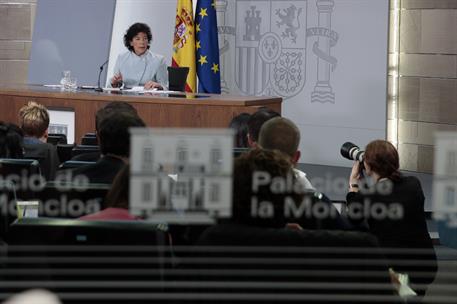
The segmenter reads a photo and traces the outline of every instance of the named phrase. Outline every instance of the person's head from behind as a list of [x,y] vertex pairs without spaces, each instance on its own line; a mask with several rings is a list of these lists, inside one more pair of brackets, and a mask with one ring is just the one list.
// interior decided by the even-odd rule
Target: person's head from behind
[[48,110],[42,105],[35,102],[30,102],[24,106],[20,109],[19,114],[20,127],[23,131],[26,137],[33,137],[39,139],[43,142],[47,141],[49,123],[50,121]]
[[17,126],[13,124],[9,124],[0,122],[0,158],[23,158],[23,145],[22,147],[23,135],[22,130]]
[[248,123],[248,142],[250,147],[256,147],[261,127],[267,121],[271,119],[276,117],[280,117],[280,114],[270,109],[266,108],[262,108],[250,116]]
[[[272,180],[277,186],[282,182],[290,181],[295,182],[295,176],[292,170],[292,164],[286,155],[278,151],[272,150],[254,149],[243,154],[235,160],[233,176],[233,199],[232,214],[234,221],[258,226],[283,227],[287,222],[284,213],[284,206],[286,197],[292,198],[295,201],[299,201],[301,195],[283,188],[280,192],[278,187],[272,186]],[[262,202],[268,202],[274,210],[272,216],[262,217],[256,216],[257,211],[253,210],[253,200],[259,204]]]
[[244,148],[249,147],[248,142],[247,134],[248,132],[248,122],[251,115],[248,113],[241,113],[233,118],[230,123],[229,128],[233,129],[235,132],[235,142],[234,146],[238,148]]
[[152,40],[152,35],[149,26],[143,23],[136,23],[131,25],[124,36],[124,44],[128,49],[129,51],[133,52],[137,55],[141,55],[149,49],[151,40]]
[[298,149],[300,141],[300,132],[298,128],[291,120],[281,117],[276,117],[265,122],[261,128],[258,141],[259,146],[264,149],[273,150],[278,150],[290,156],[291,162],[296,165],[300,157],[300,152]]
[[128,159],[130,151],[130,137],[129,128],[134,127],[145,127],[144,122],[137,116],[127,112],[113,112],[102,120],[100,123],[98,135],[99,139],[101,153],[106,156],[107,155],[116,156]]
[[96,132],[98,132],[101,121],[106,117],[110,115],[115,112],[127,112],[132,114],[138,116],[137,110],[130,104],[125,102],[119,101],[115,101],[109,103],[97,111],[95,117],[95,124]]
[[105,205],[108,207],[118,208],[129,209],[129,187],[130,171],[130,167],[127,163],[117,174],[106,197]]
[[364,164],[367,174],[376,178],[388,178],[394,181],[400,179],[399,164],[399,156],[397,151],[395,147],[389,142],[385,140],[375,140],[370,142],[366,147],[364,158]]

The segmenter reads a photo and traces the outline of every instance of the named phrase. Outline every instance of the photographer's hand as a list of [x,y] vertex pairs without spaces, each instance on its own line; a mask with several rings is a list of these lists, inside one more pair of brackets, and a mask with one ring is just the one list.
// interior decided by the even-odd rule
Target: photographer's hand
[[360,173],[360,163],[359,161],[355,161],[352,168],[350,177],[349,178],[349,191],[354,192],[358,192],[358,183],[361,178]]

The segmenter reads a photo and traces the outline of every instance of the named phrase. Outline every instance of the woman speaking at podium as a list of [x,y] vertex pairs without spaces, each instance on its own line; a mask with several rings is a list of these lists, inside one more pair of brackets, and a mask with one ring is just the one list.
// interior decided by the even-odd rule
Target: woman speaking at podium
[[111,87],[123,87],[144,86],[144,89],[165,89],[168,84],[167,66],[163,56],[153,53],[149,51],[150,44],[152,39],[152,35],[149,26],[143,23],[136,23],[131,25],[124,36],[124,45],[127,47],[128,51],[119,55],[114,68],[114,75],[110,80]]

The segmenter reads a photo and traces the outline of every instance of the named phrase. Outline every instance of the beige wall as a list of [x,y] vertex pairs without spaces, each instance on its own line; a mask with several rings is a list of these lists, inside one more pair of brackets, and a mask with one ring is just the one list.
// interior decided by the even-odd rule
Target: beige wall
[[34,20],[36,8],[36,0],[0,0],[0,83],[27,83],[28,66],[33,29]]
[[[388,126],[391,135],[395,124],[398,131],[395,135],[400,154],[402,169],[423,172],[433,172],[433,134],[435,130],[457,130],[457,0],[391,0],[393,10],[394,2],[400,5],[398,38],[398,68],[390,66],[389,75]],[[37,0],[0,0],[0,83],[26,83],[36,5]],[[395,36],[391,25],[390,62],[392,66],[392,58],[395,54],[392,41]],[[395,69],[398,71],[398,85],[392,86]],[[394,88],[398,88],[394,94]]]
[[[391,67],[389,81],[391,91],[389,95],[389,121],[398,123],[398,144],[402,169],[415,171],[433,173],[433,133],[437,130],[452,130],[457,131],[457,0],[406,0],[396,1],[391,0],[392,5],[394,1],[402,6],[399,15],[399,28],[398,79],[397,104],[394,103],[395,97],[392,91],[392,83],[394,75],[394,69],[392,65],[394,53],[391,40],[390,57]],[[393,115],[392,107],[396,107],[397,121]],[[391,38],[394,36],[391,30]]]

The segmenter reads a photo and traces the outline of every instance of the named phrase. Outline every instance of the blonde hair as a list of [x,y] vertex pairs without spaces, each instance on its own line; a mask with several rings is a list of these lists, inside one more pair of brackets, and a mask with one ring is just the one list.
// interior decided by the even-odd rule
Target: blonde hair
[[27,105],[22,107],[19,112],[19,119],[21,128],[24,132],[26,136],[30,136],[39,138],[43,136],[48,128],[49,124],[49,114],[45,106],[32,101],[27,104]]

